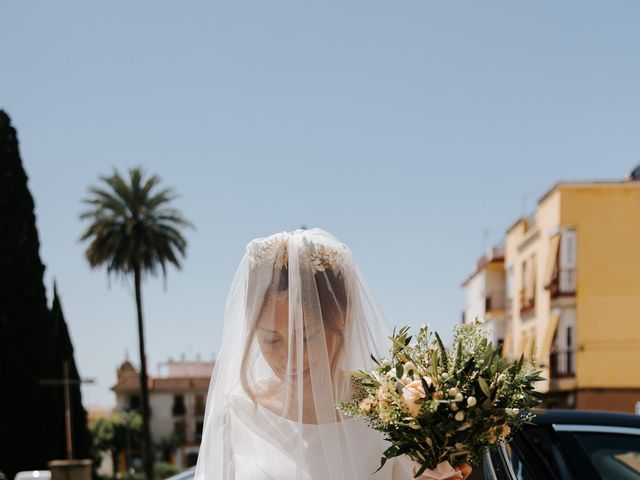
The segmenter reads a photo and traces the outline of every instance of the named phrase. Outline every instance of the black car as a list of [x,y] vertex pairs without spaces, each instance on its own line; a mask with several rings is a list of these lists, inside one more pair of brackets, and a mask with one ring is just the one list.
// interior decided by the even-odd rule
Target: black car
[[484,466],[475,468],[468,480],[600,480],[640,480],[640,416],[628,414],[569,410],[536,410],[535,424],[526,426],[507,445],[485,457]]

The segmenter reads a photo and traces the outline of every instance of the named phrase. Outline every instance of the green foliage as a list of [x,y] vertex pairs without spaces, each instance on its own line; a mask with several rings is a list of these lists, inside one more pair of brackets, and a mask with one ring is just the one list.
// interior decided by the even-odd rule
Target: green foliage
[[183,470],[181,468],[173,464],[164,462],[158,462],[154,464],[154,474],[156,479],[163,480],[174,475],[178,473]]
[[351,401],[339,404],[338,408],[346,414],[361,419],[371,427],[384,433],[391,446],[383,453],[382,464],[388,459],[400,455],[407,455],[422,466],[420,474],[427,468],[435,468],[439,462],[448,461],[452,464],[463,462],[478,466],[486,449],[495,448],[501,440],[508,441],[514,431],[534,417],[530,410],[540,403],[540,394],[534,390],[535,382],[542,380],[534,364],[523,356],[514,363],[500,356],[499,350],[492,347],[478,321],[458,326],[455,330],[452,348],[447,349],[436,331],[433,339],[427,325],[423,326],[412,343],[408,327],[403,327],[390,338],[392,342],[388,359],[375,360],[377,366],[370,372],[352,372],[356,392]]
[[158,190],[161,179],[154,175],[145,179],[143,171],[139,168],[130,169],[128,182],[116,171],[110,176],[99,177],[105,187],[95,186],[89,188],[90,197],[82,201],[91,207],[80,215],[81,220],[90,220],[90,225],[81,236],[80,241],[92,240],[84,254],[92,267],[107,264],[108,273],[124,274],[133,272],[137,267],[155,274],[158,265],[166,276],[166,263],[171,263],[180,268],[178,256],[186,254],[186,241],[180,232],[182,227],[193,226],[170,203],[178,197],[171,189],[165,188]]
[[117,454],[130,448],[134,450],[140,450],[142,443],[142,417],[138,412],[132,411],[130,412],[119,412],[107,417],[103,417],[95,419],[89,422],[89,428],[93,437],[93,448],[98,451],[107,450]]

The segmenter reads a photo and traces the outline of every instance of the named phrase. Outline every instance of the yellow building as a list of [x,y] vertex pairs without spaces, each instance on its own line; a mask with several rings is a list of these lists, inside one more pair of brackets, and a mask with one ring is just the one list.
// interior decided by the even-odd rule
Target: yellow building
[[548,405],[603,410],[634,411],[635,403],[640,401],[640,181],[621,181],[617,182],[590,182],[558,183],[540,198],[533,217],[520,219],[508,229],[505,242],[505,266],[508,300],[511,316],[511,337],[504,349],[507,354],[515,357],[533,350],[547,380],[538,387],[548,393]]
[[539,199],[536,210],[532,217],[519,219],[507,230],[504,246],[504,257],[507,327],[503,342],[503,353],[512,358],[533,352],[546,380],[538,385],[539,390],[547,393],[546,407],[556,407],[633,412],[640,399],[640,181],[564,182],[556,184]]

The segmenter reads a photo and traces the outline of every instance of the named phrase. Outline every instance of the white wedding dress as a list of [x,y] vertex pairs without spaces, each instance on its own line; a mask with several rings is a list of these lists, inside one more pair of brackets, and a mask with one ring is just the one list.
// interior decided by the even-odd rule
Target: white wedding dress
[[[347,418],[335,428],[335,424],[303,424],[302,439],[302,466],[298,469],[298,459],[295,441],[298,424],[280,416],[259,404],[256,411],[251,401],[242,395],[234,395],[228,406],[227,415],[228,440],[225,444],[227,449],[225,457],[226,466],[225,479],[251,480],[323,480],[329,478],[341,478],[352,480],[408,480],[413,478],[411,462],[404,456],[391,459],[378,472],[372,473],[379,467],[382,452],[389,446],[380,433],[371,429],[358,420]],[[326,444],[338,449],[342,445],[348,445],[349,451],[327,451]],[[270,436],[280,443],[268,443],[262,430],[268,430]],[[248,425],[243,419],[248,417],[252,419]],[[329,455],[333,461],[326,461]]]
[[388,354],[390,330],[355,263],[348,247],[328,233],[318,229],[303,229],[253,240],[248,244],[231,286],[226,305],[222,341],[209,386],[202,437],[194,480],[409,480],[413,466],[403,458],[393,458],[374,474],[388,445],[382,435],[357,420],[336,413],[336,404],[354,399],[355,392],[348,372],[372,369],[372,357],[381,358]]

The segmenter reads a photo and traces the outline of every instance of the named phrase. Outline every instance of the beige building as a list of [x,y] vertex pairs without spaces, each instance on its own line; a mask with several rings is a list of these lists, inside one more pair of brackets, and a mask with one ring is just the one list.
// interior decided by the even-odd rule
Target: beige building
[[[152,441],[155,445],[176,435],[179,442],[172,459],[175,464],[184,467],[195,465],[202,434],[207,393],[213,367],[213,362],[187,361],[183,359],[179,361],[170,360],[158,365],[158,376],[149,376],[150,425]],[[139,378],[139,373],[128,360],[117,369],[117,383],[111,388],[116,395],[116,410],[120,411],[140,408],[141,400]]]
[[478,259],[475,271],[461,284],[465,291],[465,309],[463,313],[463,322],[478,319],[483,321],[483,327],[495,346],[503,343],[508,329],[508,320],[506,300],[506,280],[504,266],[504,250],[499,247],[492,247],[489,252]]
[[504,254],[504,273],[506,289],[507,325],[502,352],[514,359],[522,354],[533,354],[546,379],[537,386],[547,394],[547,406],[633,412],[640,394],[640,181],[625,180],[601,182],[563,182],[555,185],[541,197],[533,216],[519,219],[506,231]]

